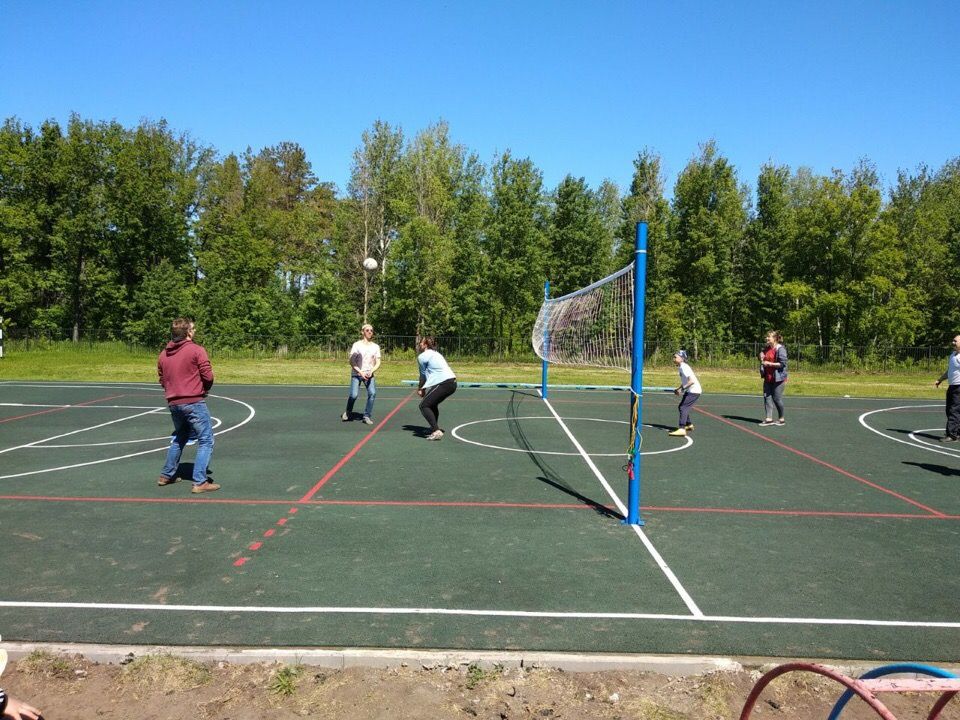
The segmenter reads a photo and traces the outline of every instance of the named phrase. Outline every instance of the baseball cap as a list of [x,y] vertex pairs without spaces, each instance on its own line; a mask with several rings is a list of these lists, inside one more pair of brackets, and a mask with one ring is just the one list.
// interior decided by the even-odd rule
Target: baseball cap
[[675,356],[679,356],[684,361],[688,359],[688,356],[686,351],[682,349],[678,349],[674,354]]

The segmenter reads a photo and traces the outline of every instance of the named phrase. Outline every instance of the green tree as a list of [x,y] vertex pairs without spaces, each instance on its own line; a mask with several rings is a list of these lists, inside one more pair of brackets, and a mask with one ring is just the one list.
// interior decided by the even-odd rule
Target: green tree
[[922,316],[917,336],[920,342],[939,345],[955,335],[960,327],[960,269],[956,260],[960,255],[960,157],[949,161],[935,174],[922,167],[914,177],[901,173],[883,217],[895,226],[897,236],[901,239],[903,254],[903,267],[913,298],[911,304]]
[[[381,295],[381,308],[386,304],[386,288],[382,280],[389,267],[391,245],[411,214],[404,185],[406,181],[403,165],[404,140],[402,130],[393,128],[387,123],[377,120],[371,129],[362,133],[361,146],[354,151],[348,194],[353,206],[353,221],[339,224],[340,229],[350,233],[336,237],[336,249],[340,263],[340,270],[347,288],[357,288],[352,296],[362,307],[362,317],[367,319],[371,296],[372,284],[376,283]],[[361,262],[368,257],[376,259],[379,264],[378,275],[364,273]]]
[[123,326],[123,336],[128,342],[149,346],[162,347],[168,337],[172,319],[183,316],[192,317],[196,315],[192,297],[191,271],[187,265],[174,265],[169,259],[162,259],[143,280],[134,293],[128,316]]
[[418,133],[404,152],[403,163],[406,179],[402,185],[410,195],[404,206],[409,208],[416,222],[412,221],[402,228],[396,241],[392,266],[386,274],[391,292],[385,310],[389,326],[402,334],[430,332],[436,334],[462,332],[466,322],[474,329],[482,312],[478,296],[482,291],[482,263],[479,252],[486,201],[483,192],[484,167],[465,146],[451,142],[448,124],[442,121]]
[[470,154],[462,165],[457,190],[457,204],[453,228],[453,236],[455,245],[453,281],[456,288],[451,311],[449,331],[455,334],[480,336],[488,331],[489,301],[487,287],[489,259],[483,252],[484,221],[489,212],[489,200],[484,191],[485,168],[475,154]]
[[417,216],[403,228],[394,247],[394,260],[389,278],[395,313],[393,326],[400,334],[443,334],[450,325],[454,294],[453,277],[455,247],[452,239],[426,218]]
[[677,244],[677,262],[674,276],[677,289],[686,296],[685,335],[690,341],[695,354],[702,339],[726,340],[731,338],[734,313],[738,311],[735,300],[738,288],[735,272],[746,224],[746,191],[739,186],[734,169],[712,141],[702,145],[700,155],[690,161],[680,175],[675,188],[673,206],[673,231]]
[[503,340],[510,351],[519,344],[529,342],[528,335],[542,301],[545,263],[547,255],[546,226],[546,208],[542,187],[542,174],[529,159],[517,160],[507,151],[493,162],[491,203],[484,241],[484,249],[489,259],[490,334]]
[[608,264],[611,271],[618,269],[622,266],[616,265],[613,255],[618,245],[618,234],[623,223],[623,199],[616,183],[608,179],[603,179],[595,193],[596,202],[601,221],[605,234],[605,243],[611,254]]
[[643,149],[633,161],[634,169],[629,192],[622,200],[622,221],[617,232],[614,264],[616,268],[624,267],[634,261],[635,236],[637,222],[645,221],[648,227],[646,290],[645,297],[645,334],[648,342],[652,342],[655,351],[663,345],[674,347],[681,343],[683,331],[683,296],[675,289],[674,270],[677,253],[676,239],[670,231],[670,207],[665,197],[661,158],[651,150]]
[[787,310],[787,298],[783,291],[784,274],[782,256],[784,247],[792,243],[795,232],[795,214],[790,195],[790,170],[786,167],[767,164],[762,167],[758,178],[756,215],[751,219],[745,237],[741,268],[740,312],[734,317],[733,334],[736,339],[747,342],[759,342],[768,330],[783,329]]
[[561,181],[555,192],[553,209],[547,233],[550,248],[551,288],[559,296],[597,282],[608,274],[612,250],[609,237],[604,226],[597,198],[588,188],[583,178],[576,179],[569,175]]
[[42,300],[36,296],[42,285],[41,269],[46,259],[42,247],[48,240],[50,232],[44,232],[41,220],[43,209],[36,207],[42,196],[30,171],[37,166],[33,161],[40,139],[15,119],[9,119],[0,129],[0,318],[13,325],[27,325]]

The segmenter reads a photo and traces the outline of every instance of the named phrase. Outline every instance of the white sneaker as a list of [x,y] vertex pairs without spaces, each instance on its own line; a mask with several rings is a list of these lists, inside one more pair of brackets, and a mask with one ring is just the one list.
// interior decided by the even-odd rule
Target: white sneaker
[[350,417],[347,412],[343,412],[340,418],[342,422],[346,422],[350,420]]
[[432,441],[438,441],[443,438],[444,434],[442,430],[438,430],[428,435],[426,439]]
[[371,418],[367,416],[362,417],[362,422],[367,425],[372,425],[374,424]]

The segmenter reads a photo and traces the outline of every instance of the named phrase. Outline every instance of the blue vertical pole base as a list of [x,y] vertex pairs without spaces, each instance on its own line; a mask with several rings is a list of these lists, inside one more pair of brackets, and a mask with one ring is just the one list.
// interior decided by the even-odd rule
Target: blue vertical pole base
[[627,517],[622,520],[620,524],[629,525],[645,525],[639,514],[639,496],[640,492],[639,469],[639,449],[637,449],[637,453],[634,458],[633,465],[634,476],[628,483],[628,508]]

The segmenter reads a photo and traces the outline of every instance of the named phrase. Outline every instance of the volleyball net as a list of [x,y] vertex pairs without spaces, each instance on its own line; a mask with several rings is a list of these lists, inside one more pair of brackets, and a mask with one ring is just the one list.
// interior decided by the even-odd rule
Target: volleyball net
[[554,299],[549,298],[549,281],[545,286],[545,297],[532,332],[533,349],[543,362],[541,392],[544,399],[548,397],[548,368],[550,363],[622,369],[631,373],[630,391],[629,432],[626,467],[628,478],[628,513],[625,524],[644,525],[639,515],[641,427],[642,422],[644,308],[646,269],[647,224],[637,223],[634,261],[624,268],[586,287]]

